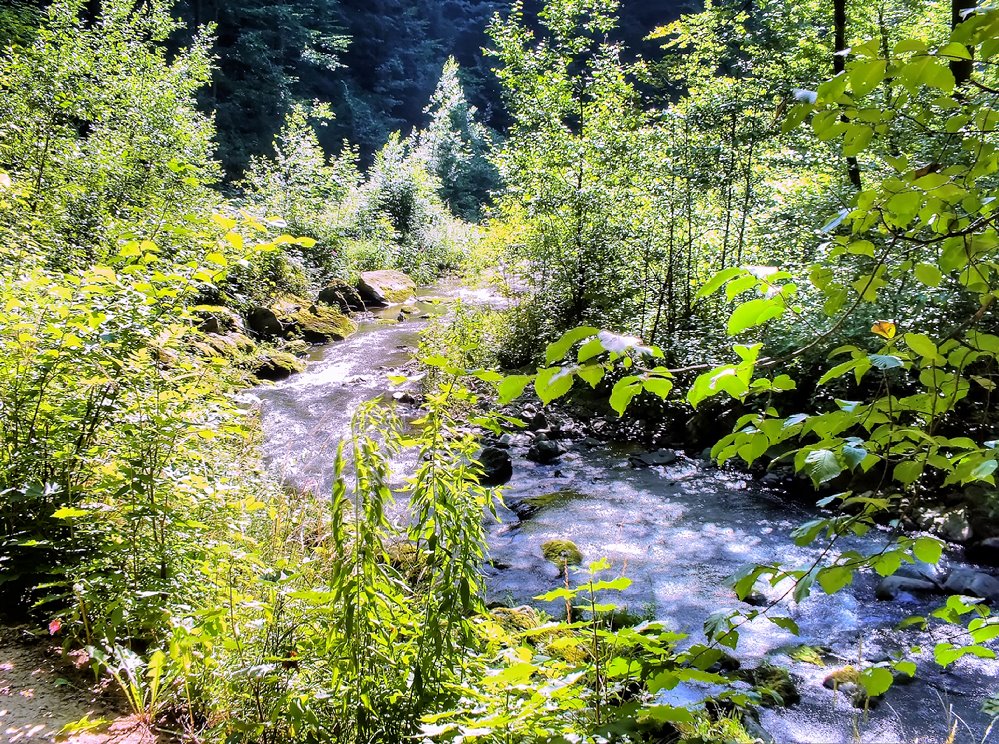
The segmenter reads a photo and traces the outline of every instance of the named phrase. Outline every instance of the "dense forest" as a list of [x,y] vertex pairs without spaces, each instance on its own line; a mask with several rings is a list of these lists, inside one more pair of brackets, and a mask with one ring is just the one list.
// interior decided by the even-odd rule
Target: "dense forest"
[[999,377],[999,71],[999,10],[987,2],[912,0],[443,0],[8,0],[0,11],[0,674],[42,649],[73,661],[53,683],[93,697],[95,707],[57,722],[11,679],[0,676],[0,695],[29,707],[0,726],[11,741],[119,742],[123,720],[134,742],[557,742],[988,741],[998,716],[999,422],[992,409]]

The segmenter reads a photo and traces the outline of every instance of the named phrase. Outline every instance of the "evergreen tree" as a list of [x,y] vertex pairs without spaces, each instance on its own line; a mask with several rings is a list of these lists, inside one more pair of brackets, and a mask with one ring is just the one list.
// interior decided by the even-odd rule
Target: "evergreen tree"
[[431,118],[428,127],[417,135],[417,149],[441,184],[441,195],[454,215],[470,220],[480,219],[482,206],[499,184],[498,171],[487,158],[493,138],[487,127],[477,121],[477,110],[468,103],[460,77],[459,63],[452,57],[445,63],[441,78],[426,110]]
[[217,70],[212,85],[203,96],[203,105],[214,112],[219,133],[219,154],[230,176],[236,176],[244,170],[252,155],[265,153],[294,100],[307,100],[317,97],[316,80],[328,75],[339,66],[346,40],[340,24],[338,2],[334,0],[186,0],[186,14],[195,26],[213,24],[216,37]]

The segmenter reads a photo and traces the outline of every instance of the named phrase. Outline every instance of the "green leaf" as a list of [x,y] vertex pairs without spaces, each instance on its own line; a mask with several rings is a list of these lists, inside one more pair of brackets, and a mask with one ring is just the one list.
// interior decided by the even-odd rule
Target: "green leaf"
[[907,346],[915,353],[923,357],[934,358],[938,356],[938,352],[936,344],[926,334],[918,333],[907,333],[903,335]]
[[736,335],[750,328],[761,325],[772,319],[781,316],[786,309],[783,300],[779,296],[771,298],[759,298],[747,301],[736,307],[729,319],[727,329],[728,336]]
[[868,61],[861,61],[854,64],[849,74],[850,84],[853,91],[857,96],[865,96],[881,83],[885,76],[887,62],[881,58]]
[[932,287],[936,287],[940,285],[943,275],[939,268],[935,265],[927,263],[918,263],[914,268],[914,273],[918,281],[927,286]]
[[843,566],[830,566],[822,569],[818,572],[817,580],[824,591],[830,595],[837,592],[852,582],[853,578],[853,573],[850,569]]
[[570,391],[573,383],[573,376],[570,370],[566,368],[557,367],[540,370],[535,380],[535,391],[545,406],[555,399],[561,397]]
[[546,351],[546,364],[551,365],[558,361],[562,360],[570,349],[578,342],[584,339],[589,338],[597,334],[599,329],[593,327],[585,326],[572,329],[563,334],[560,339],[548,345]]
[[87,516],[90,512],[86,510],[72,507],[62,507],[53,512],[52,517],[56,519],[72,519]]
[[861,672],[859,680],[861,685],[863,686],[868,696],[873,697],[883,695],[891,686],[893,682],[893,676],[889,668],[883,667],[872,667]]
[[673,389],[673,381],[664,377],[655,376],[645,379],[643,383],[644,389],[654,395],[660,398],[665,399]]
[[789,617],[773,616],[768,616],[768,619],[774,624],[796,635],[800,635],[800,629],[797,623]]
[[833,451],[826,449],[818,449],[808,453],[804,461],[804,469],[816,486],[831,480],[840,474],[843,468]]
[[589,384],[592,388],[596,388],[603,378],[605,374],[605,370],[603,366],[598,364],[591,364],[580,367],[577,373],[579,377]]
[[526,375],[512,375],[507,377],[499,384],[498,388],[499,404],[504,405],[519,397],[523,392],[526,387],[532,380],[534,376]]
[[893,355],[877,354],[869,354],[868,359],[875,368],[883,370],[888,370],[903,367],[905,363],[898,357]]
[[693,723],[693,717],[690,711],[683,708],[664,705],[656,705],[643,709],[642,715],[647,716],[651,720],[658,723]]
[[643,387],[641,379],[636,376],[626,376],[618,381],[615,385],[610,396],[609,402],[612,408],[619,416],[624,414],[632,399],[642,391]]
[[730,267],[717,272],[699,289],[696,295],[698,299],[711,295],[729,281],[744,272],[744,269],[737,267]]
[[916,539],[913,544],[912,553],[916,559],[931,564],[937,564],[941,558],[943,547],[943,542],[936,538],[923,536]]
[[922,474],[923,470],[923,463],[918,461],[909,460],[898,463],[893,472],[893,478],[904,485],[909,485],[917,481]]

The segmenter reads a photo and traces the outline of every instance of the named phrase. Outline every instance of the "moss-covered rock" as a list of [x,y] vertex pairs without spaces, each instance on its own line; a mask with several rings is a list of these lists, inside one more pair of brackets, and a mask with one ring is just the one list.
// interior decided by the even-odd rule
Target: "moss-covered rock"
[[543,622],[540,612],[531,607],[526,605],[514,608],[498,607],[490,611],[491,618],[506,631],[510,633],[517,633],[538,628]]
[[574,499],[581,498],[583,494],[570,488],[534,496],[530,496],[512,504],[512,508],[520,519],[528,519],[547,507],[563,504]]
[[225,334],[206,334],[201,342],[216,354],[233,360],[244,354],[252,352],[256,346],[253,341],[241,333],[233,332]]
[[275,381],[285,379],[294,373],[300,372],[305,369],[305,363],[290,353],[275,350],[263,351],[256,359],[252,373],[259,379]]
[[853,706],[857,708],[873,708],[879,703],[881,698],[869,696],[861,681],[861,674],[858,668],[850,664],[834,671],[825,677],[822,684],[827,688],[843,694],[849,697]]
[[295,296],[289,295],[278,299],[272,306],[272,310],[284,329],[286,337],[299,335],[310,343],[323,343],[329,341],[343,340],[357,331],[357,324],[337,309],[324,304],[316,304]]
[[748,669],[740,669],[734,676],[751,684],[763,693],[764,705],[785,707],[792,706],[800,702],[800,694],[788,670],[782,667],[764,662],[756,667]]
[[560,567],[580,565],[583,559],[581,552],[577,546],[570,540],[557,538],[545,541],[541,547],[541,551],[544,558],[548,561]]
[[357,289],[364,302],[369,305],[382,306],[403,303],[416,295],[416,284],[412,279],[402,272],[391,270],[380,270],[360,273]]
[[333,280],[317,294],[317,302],[339,309],[343,313],[355,311],[363,311],[367,309],[364,302],[356,288],[341,280]]

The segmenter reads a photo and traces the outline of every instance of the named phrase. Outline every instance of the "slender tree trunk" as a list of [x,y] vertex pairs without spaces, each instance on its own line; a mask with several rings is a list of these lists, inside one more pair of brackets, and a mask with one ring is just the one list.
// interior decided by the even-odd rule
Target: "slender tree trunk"
[[725,176],[725,212],[723,238],[723,244],[721,254],[721,269],[727,268],[730,238],[736,164],[736,114],[734,109],[731,116],[729,144],[730,148],[730,160]]
[[691,286],[693,282],[693,213],[691,180],[692,174],[691,170],[689,121],[685,118],[684,123],[685,180],[687,240],[685,295],[685,317],[689,318],[692,311],[692,303]]
[[[839,74],[845,72],[845,60],[846,40],[846,0],[834,0],[834,35],[835,33],[833,64],[834,74]],[[861,174],[857,158],[850,155],[847,159],[847,169],[851,184],[859,191],[862,187]]]
[[742,265],[742,257],[745,240],[745,236],[749,212],[753,202],[752,172],[755,143],[754,137],[750,135],[747,151],[745,170],[744,193],[740,226],[738,236],[736,264]]
[[[957,86],[961,86],[969,81],[973,67],[973,61],[970,59],[956,59],[950,61],[949,65],[955,79]],[[974,0],[951,0],[951,23],[952,29],[956,27],[966,19],[970,13],[966,14],[966,12],[973,10],[975,6]]]

